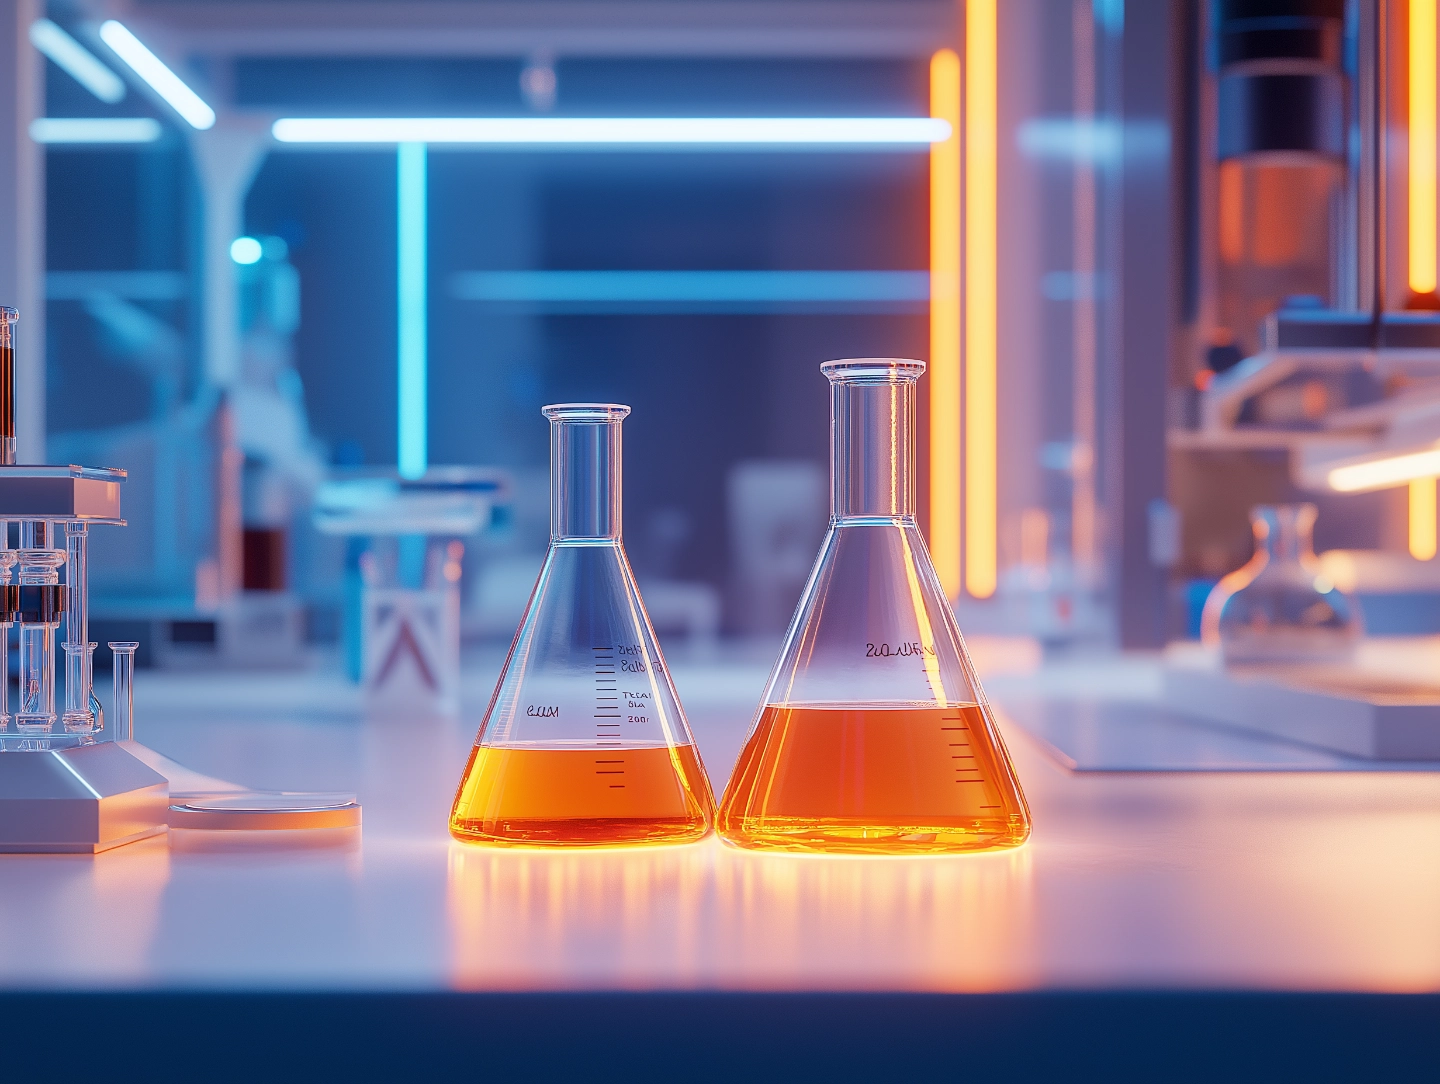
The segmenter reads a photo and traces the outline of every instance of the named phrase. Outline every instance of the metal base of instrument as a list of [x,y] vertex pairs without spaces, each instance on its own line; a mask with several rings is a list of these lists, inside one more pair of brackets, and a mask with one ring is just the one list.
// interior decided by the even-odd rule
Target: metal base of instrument
[[58,749],[0,753],[0,853],[71,853],[94,854],[168,831],[169,786],[165,778],[114,742]]

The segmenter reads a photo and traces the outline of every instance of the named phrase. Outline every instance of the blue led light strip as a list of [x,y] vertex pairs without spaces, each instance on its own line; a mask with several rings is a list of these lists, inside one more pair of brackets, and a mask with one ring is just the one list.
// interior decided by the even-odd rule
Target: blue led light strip
[[461,300],[533,302],[725,302],[787,303],[926,302],[929,297],[929,274],[924,271],[890,271],[736,270],[714,271],[524,270],[458,272],[451,278],[452,295]]
[[951,127],[945,120],[927,117],[763,117],[755,118],[699,117],[453,117],[445,118],[281,118],[271,126],[276,141],[289,144],[340,143],[397,143],[421,141],[431,144],[567,145],[792,146],[796,145],[894,147],[924,149],[951,136]]
[[398,346],[398,469],[403,478],[420,478],[428,467],[427,370],[427,146],[423,143],[400,143],[397,148]]

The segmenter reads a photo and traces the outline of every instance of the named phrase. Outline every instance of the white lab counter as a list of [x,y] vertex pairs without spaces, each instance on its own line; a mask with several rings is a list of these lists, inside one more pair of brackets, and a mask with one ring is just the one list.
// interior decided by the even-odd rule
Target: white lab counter
[[[511,994],[549,992],[597,997],[658,991],[734,995],[992,994],[1024,1034],[1034,1006],[1085,1005],[1082,1016],[1111,995],[1176,1009],[1149,1033],[1197,1026],[1247,996],[1246,1027],[1274,1009],[1277,1042],[1287,1025],[1314,1030],[1320,1020],[1281,995],[1440,992],[1440,772],[1072,772],[1004,716],[1006,695],[1063,697],[1074,673],[997,676],[989,683],[1035,819],[1032,841],[1017,852],[922,858],[813,857],[739,852],[713,840],[682,847],[556,853],[459,845],[446,834],[446,814],[499,660],[489,656],[470,667],[464,722],[362,717],[358,693],[332,673],[181,675],[142,671],[137,678],[137,738],[197,770],[262,788],[359,792],[364,827],[296,833],[176,832],[95,857],[0,855],[4,937],[0,941],[0,1011],[119,993],[141,997],[295,995],[288,1020],[332,996],[504,994],[505,1012],[521,1012]],[[741,745],[769,660],[671,664],[717,792]],[[1126,688],[1127,711],[1143,710],[1146,660],[1088,661],[1096,687]],[[851,1009],[819,1017],[860,1034],[876,1006],[843,1000]],[[512,1019],[511,1038],[531,1034]]]

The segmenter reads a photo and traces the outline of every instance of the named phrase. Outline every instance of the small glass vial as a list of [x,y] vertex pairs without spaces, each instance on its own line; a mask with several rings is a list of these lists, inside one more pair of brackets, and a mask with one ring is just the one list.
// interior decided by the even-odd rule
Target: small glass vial
[[132,741],[134,737],[133,716],[133,686],[135,657],[139,642],[107,642],[112,654],[113,693],[114,697],[112,741],[121,742]]
[[63,589],[59,585],[59,568],[65,561],[65,552],[45,547],[47,524],[26,522],[22,526],[22,547],[19,553],[19,576],[22,595],[28,594],[31,601],[22,601],[19,644],[20,695],[14,719],[17,732],[23,734],[49,734],[56,722],[54,640],[63,612]]
[[18,585],[12,582],[13,570],[18,558],[18,552],[8,548],[8,523],[0,520],[0,735],[8,730],[11,719],[9,700],[9,630],[14,622],[18,608]]
[[98,645],[93,642],[82,644],[68,643],[62,645],[66,658],[65,710],[61,718],[64,732],[92,737],[97,727],[97,716],[92,703],[92,693],[93,653]]

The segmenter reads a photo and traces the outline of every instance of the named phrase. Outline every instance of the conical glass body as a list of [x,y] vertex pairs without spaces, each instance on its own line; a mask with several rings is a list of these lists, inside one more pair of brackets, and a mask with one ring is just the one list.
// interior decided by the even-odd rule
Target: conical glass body
[[925,368],[921,361],[864,359],[830,362],[821,367],[832,385],[832,511],[830,526],[719,810],[716,828],[731,843],[759,849],[897,854],[986,850],[1020,845],[1030,834],[1029,811],[914,517],[913,444],[916,381]]
[[551,423],[551,536],[550,548],[470,756],[451,814],[450,830],[458,839],[491,843],[572,846],[681,842],[702,838],[713,825],[714,803],[710,787],[624,551],[620,534],[620,427],[630,408],[611,404],[567,404],[543,408]]
[[1313,526],[1318,512],[1313,504],[1258,506],[1250,513],[1256,548],[1248,564],[1222,578],[1207,598],[1202,617],[1202,640],[1220,647],[1226,665],[1271,664],[1341,661],[1350,658],[1363,632],[1359,604],[1326,577],[1313,550]]

